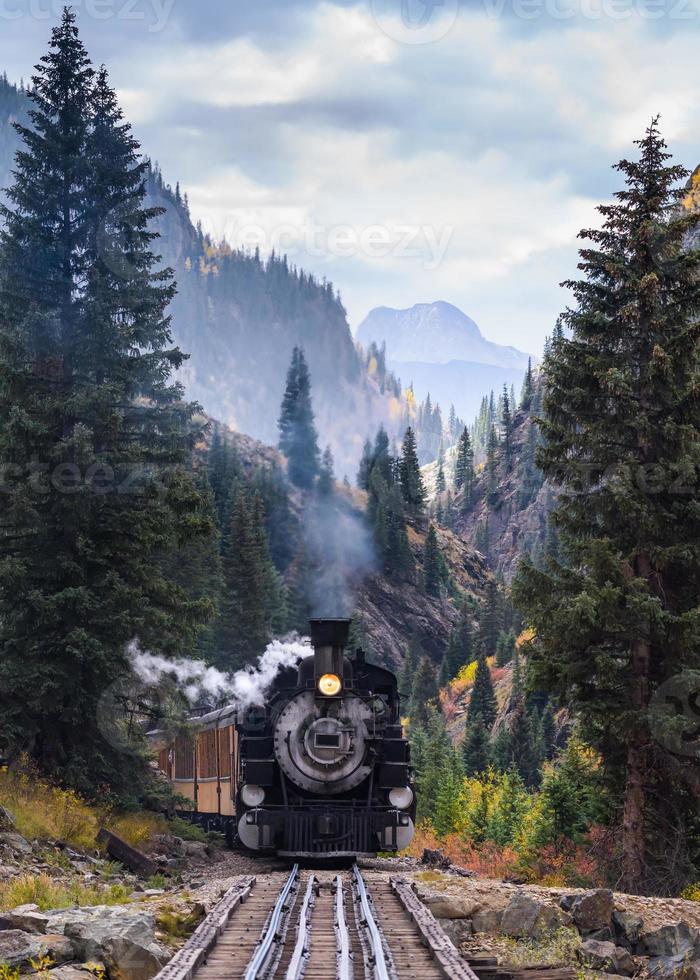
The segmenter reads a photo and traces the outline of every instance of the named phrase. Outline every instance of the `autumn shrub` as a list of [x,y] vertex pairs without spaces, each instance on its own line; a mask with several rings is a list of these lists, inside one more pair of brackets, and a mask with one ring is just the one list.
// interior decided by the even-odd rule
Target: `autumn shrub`
[[140,811],[126,814],[111,814],[105,818],[110,829],[133,847],[141,848],[145,845],[157,834],[165,834],[169,832],[168,822],[162,815]]
[[700,882],[696,882],[687,886],[682,892],[680,897],[689,901],[700,902]]
[[48,781],[27,761],[23,761],[18,767],[0,769],[0,803],[14,816],[18,833],[30,840],[59,840],[77,849],[92,850],[98,848],[97,837],[101,827],[107,826],[133,846],[142,847],[155,833],[168,833],[168,824],[163,816],[143,811],[122,814],[88,803],[73,790],[63,788]]

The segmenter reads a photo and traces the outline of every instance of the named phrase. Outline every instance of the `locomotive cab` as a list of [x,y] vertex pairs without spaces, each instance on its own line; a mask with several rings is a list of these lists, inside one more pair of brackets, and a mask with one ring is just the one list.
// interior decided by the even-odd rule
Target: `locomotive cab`
[[350,620],[311,620],[313,655],[300,661],[296,671],[288,670],[279,676],[265,707],[250,709],[237,721],[240,741],[239,780],[236,809],[239,838],[245,847],[258,851],[272,851],[284,855],[338,858],[400,850],[409,845],[414,832],[415,806],[408,747],[401,728],[396,678],[390,671],[366,663],[361,650],[351,658],[346,655]]

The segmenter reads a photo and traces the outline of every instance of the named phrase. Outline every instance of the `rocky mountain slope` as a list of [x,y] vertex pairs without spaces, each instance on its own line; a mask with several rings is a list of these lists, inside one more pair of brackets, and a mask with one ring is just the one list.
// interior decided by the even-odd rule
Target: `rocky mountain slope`
[[[368,653],[375,661],[395,668],[401,666],[410,640],[417,640],[438,667],[453,627],[458,621],[460,604],[457,593],[471,595],[479,602],[483,601],[488,583],[492,578],[484,558],[456,534],[445,528],[437,528],[439,545],[453,585],[454,596],[432,597],[426,594],[422,584],[422,569],[427,527],[409,528],[409,543],[415,559],[415,572],[411,577],[394,578],[379,569],[373,555],[347,579],[347,586],[361,632],[367,639]],[[269,467],[274,464],[284,469],[284,459],[271,447],[224,427],[221,431],[233,447],[243,468],[252,476],[256,469]],[[336,483],[335,491],[343,511],[349,515],[348,528],[356,533],[362,530],[366,499],[365,493]],[[309,495],[290,486],[290,505],[299,528],[303,529],[308,522]],[[343,547],[343,542],[333,541],[332,548]],[[287,574],[293,575],[295,566],[293,561]]]

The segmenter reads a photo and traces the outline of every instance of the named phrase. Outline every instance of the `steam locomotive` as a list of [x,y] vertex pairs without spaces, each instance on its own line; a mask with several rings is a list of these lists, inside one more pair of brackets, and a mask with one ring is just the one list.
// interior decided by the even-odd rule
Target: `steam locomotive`
[[310,621],[313,654],[277,675],[264,707],[251,707],[238,714],[233,705],[192,720],[194,739],[182,736],[172,745],[160,745],[160,766],[176,792],[192,799],[195,819],[205,827],[222,829],[230,839],[249,850],[292,857],[343,858],[404,849],[413,838],[416,806],[411,774],[409,746],[402,732],[396,676],[390,671],[367,663],[361,649],[347,656],[350,620],[318,619]]

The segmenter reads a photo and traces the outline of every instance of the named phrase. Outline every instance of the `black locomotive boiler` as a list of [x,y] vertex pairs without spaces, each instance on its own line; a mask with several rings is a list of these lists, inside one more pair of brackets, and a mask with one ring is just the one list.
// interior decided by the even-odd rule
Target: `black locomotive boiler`
[[237,718],[239,776],[235,804],[238,839],[247,849],[295,857],[346,857],[405,849],[413,838],[416,802],[412,784],[408,741],[403,737],[396,677],[391,671],[367,663],[361,650],[348,657],[349,619],[317,619],[310,621],[313,655],[277,676],[264,708],[250,708]]

